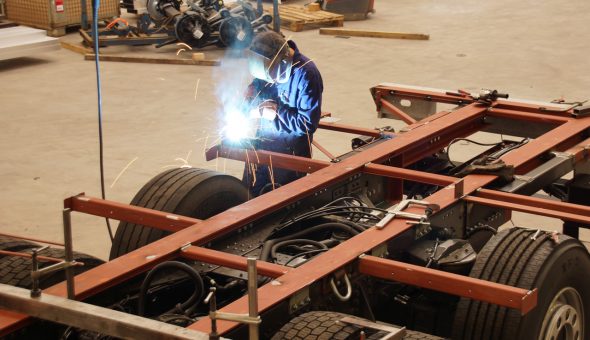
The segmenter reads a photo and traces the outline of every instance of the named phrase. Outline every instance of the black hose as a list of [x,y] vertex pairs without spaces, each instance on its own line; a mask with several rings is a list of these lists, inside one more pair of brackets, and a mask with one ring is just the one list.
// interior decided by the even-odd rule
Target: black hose
[[272,247],[277,243],[287,240],[294,239],[298,239],[304,236],[315,232],[332,229],[338,229],[342,231],[347,232],[353,236],[358,234],[359,232],[353,228],[345,224],[341,223],[329,222],[312,227],[298,232],[294,234],[285,236],[280,238],[269,240],[264,243],[260,255],[260,260],[264,261],[268,261],[271,251]]
[[275,243],[272,247],[271,250],[271,258],[276,258],[276,252],[279,248],[290,245],[301,244],[311,245],[315,246],[319,249],[328,249],[328,247],[324,244],[318,241],[313,240],[309,239],[290,239],[292,240],[287,240]]
[[190,276],[195,284],[195,289],[191,297],[186,301],[175,308],[183,311],[188,307],[198,303],[203,298],[204,292],[204,283],[199,273],[194,269],[185,263],[176,261],[168,261],[159,264],[156,266],[148,273],[141,286],[138,298],[138,316],[144,316],[145,312],[147,292],[156,274],[163,269],[171,268],[179,270],[184,272]]

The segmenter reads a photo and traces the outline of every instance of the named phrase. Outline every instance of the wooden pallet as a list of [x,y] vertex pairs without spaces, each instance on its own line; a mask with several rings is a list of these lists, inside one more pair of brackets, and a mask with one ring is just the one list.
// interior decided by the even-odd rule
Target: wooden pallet
[[[306,7],[293,5],[279,5],[279,13],[282,27],[291,31],[298,32],[307,29],[330,26],[343,27],[344,16],[342,15],[320,10],[318,11],[308,11]],[[272,7],[268,10],[272,15]]]

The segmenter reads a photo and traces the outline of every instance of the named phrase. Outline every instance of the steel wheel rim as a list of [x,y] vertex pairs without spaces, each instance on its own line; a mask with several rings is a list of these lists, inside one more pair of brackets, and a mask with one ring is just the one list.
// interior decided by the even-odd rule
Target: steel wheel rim
[[584,311],[581,297],[577,290],[571,287],[566,287],[556,294],[545,314],[540,334],[539,335],[539,340],[579,340],[584,339]]

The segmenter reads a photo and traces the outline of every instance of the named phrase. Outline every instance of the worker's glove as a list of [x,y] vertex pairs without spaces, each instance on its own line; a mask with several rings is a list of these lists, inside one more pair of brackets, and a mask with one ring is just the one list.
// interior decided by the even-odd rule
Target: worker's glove
[[278,105],[275,101],[271,100],[266,100],[259,105],[259,106],[255,108],[250,111],[250,118],[259,118],[272,121],[276,118],[277,114]]

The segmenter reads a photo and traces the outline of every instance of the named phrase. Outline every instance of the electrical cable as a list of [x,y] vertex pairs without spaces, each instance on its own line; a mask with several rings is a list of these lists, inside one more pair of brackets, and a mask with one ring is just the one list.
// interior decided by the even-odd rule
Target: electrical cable
[[[98,23],[98,16],[100,0],[93,0],[93,16],[92,31],[94,46],[95,64],[96,74],[97,90],[98,112],[98,123],[99,145],[99,158],[101,193],[102,200],[106,199],[105,191],[104,168],[103,142],[102,119],[102,103],[101,80],[100,73],[99,50]],[[105,218],[106,223],[111,243],[114,241],[114,237],[109,219]]]

